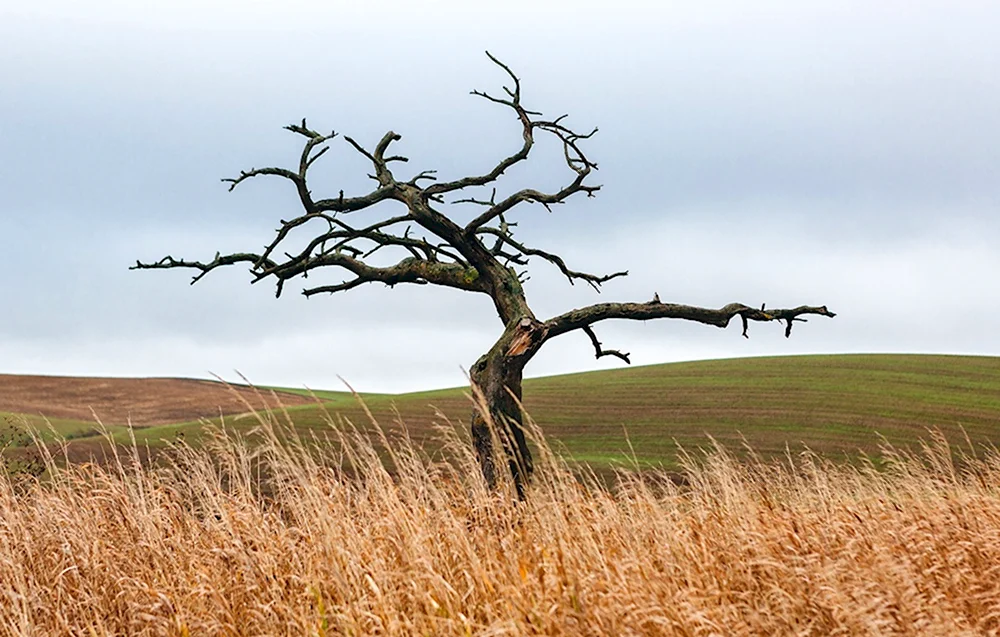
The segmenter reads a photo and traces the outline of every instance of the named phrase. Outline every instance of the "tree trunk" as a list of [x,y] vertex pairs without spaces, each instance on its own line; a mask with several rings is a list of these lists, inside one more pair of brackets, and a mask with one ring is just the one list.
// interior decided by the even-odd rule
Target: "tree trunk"
[[[545,332],[541,324],[531,318],[511,324],[491,350],[477,361],[471,372],[471,380],[485,404],[474,409],[471,420],[472,438],[484,477],[490,488],[495,488],[499,477],[496,465],[497,459],[506,460],[519,498],[524,498],[525,490],[533,469],[532,459],[523,428],[521,406],[523,368],[544,341]],[[494,446],[494,440],[498,440],[501,446],[499,454]]]
[[[490,488],[496,488],[498,478],[496,461],[506,459],[519,498],[523,498],[526,484],[532,472],[532,459],[523,430],[520,404],[522,372],[520,365],[510,365],[511,359],[491,360],[484,356],[473,370],[472,381],[482,395],[488,414],[479,405],[474,409],[471,421],[472,438],[484,477]],[[494,447],[494,439],[501,445],[501,452],[497,453]]]

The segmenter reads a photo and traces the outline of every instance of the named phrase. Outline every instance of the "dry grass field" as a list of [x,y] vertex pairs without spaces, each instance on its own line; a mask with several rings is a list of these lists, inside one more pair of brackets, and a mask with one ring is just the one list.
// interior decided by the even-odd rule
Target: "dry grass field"
[[958,451],[938,436],[916,455],[883,449],[881,466],[834,464],[806,452],[780,460],[738,461],[722,449],[681,457],[687,480],[680,485],[654,473],[621,473],[615,486],[572,474],[533,430],[540,451],[539,470],[526,502],[485,490],[461,427],[442,427],[437,434],[451,461],[428,457],[399,430],[355,429],[342,421],[327,429],[337,445],[278,441],[294,434],[282,417],[261,414],[254,432],[214,430],[195,449],[178,442],[159,467],[144,466],[127,450],[107,465],[61,463],[47,457],[48,475],[42,480],[14,475],[0,478],[0,634],[17,635],[978,635],[1000,633],[1000,457],[994,452]]

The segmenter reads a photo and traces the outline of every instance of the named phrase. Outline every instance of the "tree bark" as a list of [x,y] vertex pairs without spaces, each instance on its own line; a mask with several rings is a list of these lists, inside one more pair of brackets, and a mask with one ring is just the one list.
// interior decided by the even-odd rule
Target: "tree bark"
[[[506,462],[519,498],[525,498],[525,490],[533,470],[533,462],[524,431],[521,406],[523,369],[545,340],[546,329],[542,323],[530,318],[524,318],[510,324],[495,345],[475,363],[470,374],[477,400],[471,419],[471,432],[475,449],[485,480],[491,489],[496,487],[499,479],[497,461]],[[500,445],[499,451],[495,443]]]
[[[472,415],[471,431],[476,452],[485,480],[491,489],[495,488],[500,477],[497,472],[496,462],[506,460],[519,498],[524,498],[525,488],[532,471],[532,457],[525,438],[520,406],[522,372],[518,369],[512,369],[502,361],[487,361],[481,374],[473,374],[473,382],[481,393],[483,405],[475,408]],[[501,445],[499,454],[495,448],[494,438]]]

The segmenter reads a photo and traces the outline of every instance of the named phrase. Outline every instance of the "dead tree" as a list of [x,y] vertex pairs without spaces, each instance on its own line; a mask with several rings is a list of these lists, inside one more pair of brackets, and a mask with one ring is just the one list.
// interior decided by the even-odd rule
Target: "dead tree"
[[[629,354],[603,347],[592,326],[608,319],[646,320],[667,318],[693,321],[724,328],[738,315],[746,337],[748,321],[784,321],[786,338],[802,315],[835,316],[824,306],[801,306],[791,309],[764,309],[734,302],[715,309],[660,302],[658,296],[647,302],[593,304],[541,321],[527,303],[522,284],[529,259],[548,261],[572,283],[580,281],[599,291],[602,284],[628,274],[624,271],[601,275],[572,270],[559,255],[526,244],[515,236],[507,217],[522,204],[539,204],[548,210],[580,193],[592,198],[602,187],[588,182],[599,166],[584,153],[584,144],[598,129],[582,133],[571,128],[564,115],[550,120],[523,106],[520,81],[509,67],[488,53],[489,59],[508,75],[511,83],[501,94],[471,93],[512,111],[521,125],[521,146],[485,173],[444,181],[427,169],[405,180],[397,177],[396,166],[409,160],[388,150],[402,136],[389,130],[371,150],[346,135],[343,140],[371,163],[375,187],[364,195],[346,196],[343,190],[331,198],[316,198],[307,181],[311,167],[329,150],[336,133],[321,133],[309,127],[305,121],[285,127],[305,140],[297,167],[254,168],[226,181],[231,189],[262,174],[282,178],[294,185],[303,213],[281,223],[274,238],[261,252],[218,254],[206,263],[166,257],[153,263],[137,262],[132,269],[190,268],[196,270],[192,285],[217,267],[247,263],[253,283],[267,279],[275,281],[279,298],[287,281],[321,268],[338,268],[348,276],[340,283],[304,288],[304,296],[343,292],[374,281],[386,284],[434,284],[490,297],[504,329],[497,342],[471,367],[471,379],[490,411],[472,414],[472,435],[487,483],[495,484],[497,477],[491,426],[496,423],[516,486],[521,494],[532,469],[532,460],[522,427],[522,371],[530,359],[552,338],[579,330],[588,337],[597,357],[614,356],[629,364]],[[568,176],[566,185],[553,193],[527,188],[497,196],[505,171],[528,159],[539,135],[552,135],[561,145]],[[385,214],[377,221],[365,224],[353,222],[354,214],[390,202],[395,203],[399,214]],[[289,236],[307,229],[309,238],[302,248],[286,253]],[[405,257],[376,265],[372,255],[393,249]],[[453,204],[474,213],[443,212]]]

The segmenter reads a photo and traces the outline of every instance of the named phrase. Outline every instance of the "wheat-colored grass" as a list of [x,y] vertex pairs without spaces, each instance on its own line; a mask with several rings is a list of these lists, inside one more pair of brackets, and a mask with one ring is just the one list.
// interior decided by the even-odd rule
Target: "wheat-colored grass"
[[746,635],[974,635],[1000,632],[1000,460],[994,452],[953,462],[954,451],[934,438],[921,457],[892,454],[880,469],[833,464],[808,455],[789,458],[785,464],[740,463],[719,448],[687,457],[687,483],[679,487],[663,476],[622,474],[614,487],[573,476],[540,440],[538,471],[525,502],[516,502],[509,488],[493,494],[482,484],[470,446],[453,428],[442,428],[450,461],[427,457],[395,428],[360,431],[344,423],[331,428],[332,444],[298,440],[271,415],[263,414],[254,442],[219,430],[198,450],[181,444],[157,467],[142,466],[133,450],[108,463],[64,466],[50,458],[43,480],[0,477],[0,633],[12,635],[531,635]]

